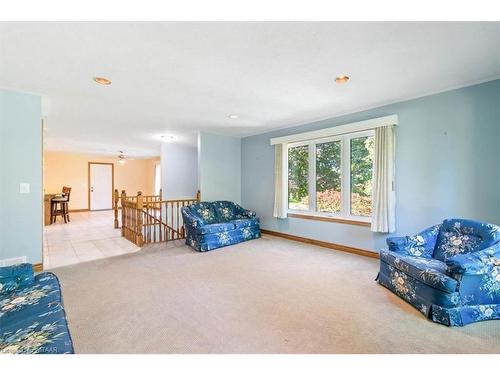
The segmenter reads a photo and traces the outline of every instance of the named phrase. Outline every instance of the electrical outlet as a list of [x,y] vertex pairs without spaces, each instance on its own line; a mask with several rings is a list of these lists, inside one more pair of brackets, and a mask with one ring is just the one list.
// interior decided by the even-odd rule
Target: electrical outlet
[[20,194],[29,194],[30,192],[30,184],[28,183],[20,183]]

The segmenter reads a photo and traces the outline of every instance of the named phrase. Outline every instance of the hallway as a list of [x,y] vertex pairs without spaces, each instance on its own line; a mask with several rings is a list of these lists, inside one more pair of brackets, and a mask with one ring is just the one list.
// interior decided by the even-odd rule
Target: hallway
[[68,265],[130,253],[136,252],[141,249],[121,236],[120,230],[113,227],[113,210],[108,211],[98,211],[74,212],[70,213],[70,218],[71,222],[64,224],[59,217],[57,223],[50,225],[44,227],[44,236],[43,267],[45,270]]

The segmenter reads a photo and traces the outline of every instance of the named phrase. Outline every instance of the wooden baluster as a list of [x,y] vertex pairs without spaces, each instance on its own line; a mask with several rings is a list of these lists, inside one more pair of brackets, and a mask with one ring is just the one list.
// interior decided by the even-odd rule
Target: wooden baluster
[[162,207],[163,205],[161,201],[162,200],[161,195],[162,197],[162,189],[160,189],[160,195],[159,212],[159,220],[160,218],[159,227],[159,242],[162,242],[163,238],[162,237],[162,224],[163,220],[162,213]]
[[167,236],[167,241],[171,240],[171,233],[169,228],[170,228],[169,216],[170,214],[169,209],[170,211],[170,202],[167,201],[166,208],[166,212],[165,221],[166,225],[165,228]]
[[172,232],[171,234],[171,238],[172,240],[175,239],[174,236],[175,234],[173,230],[174,228],[174,202],[171,202],[171,222],[170,227]]
[[[126,211],[124,203],[126,204],[126,195],[125,190],[122,190],[121,195],[122,216],[122,230],[121,232],[122,236],[125,236],[125,231],[126,215]],[[116,221],[115,223],[115,228],[116,226]]]
[[143,198],[142,193],[140,190],[137,195],[136,212],[137,213],[136,218],[136,223],[137,239],[136,244],[140,247],[142,247],[144,243],[143,232],[142,234],[143,224]]
[[148,207],[149,213],[150,228],[149,231],[149,242],[155,242],[154,239],[155,228],[156,224],[155,217],[155,203],[150,203],[152,204]]
[[[180,227],[180,234],[181,238],[184,238],[184,220],[181,214],[181,219],[182,223]],[[182,201],[181,205],[181,209],[186,205],[186,201]]]
[[149,215],[148,216],[150,225],[149,226],[149,243],[154,242],[154,231],[156,223],[155,222],[154,217],[154,213],[155,207],[153,203],[152,202],[150,206],[148,206]]
[[176,214],[176,222],[174,228],[176,231],[175,236],[176,234],[176,238],[177,240],[179,236],[178,235],[178,202],[175,202],[176,210],[175,208]]
[[148,201],[146,197],[146,201],[143,207],[143,212],[146,211],[146,214],[143,215],[143,220],[144,220],[143,224],[144,230],[143,228],[144,242],[147,243],[148,243],[149,234],[148,231],[149,222],[148,207]]
[[119,228],[118,213],[118,208],[119,194],[118,189],[115,189],[114,191],[113,200],[114,218],[114,227],[115,229]]

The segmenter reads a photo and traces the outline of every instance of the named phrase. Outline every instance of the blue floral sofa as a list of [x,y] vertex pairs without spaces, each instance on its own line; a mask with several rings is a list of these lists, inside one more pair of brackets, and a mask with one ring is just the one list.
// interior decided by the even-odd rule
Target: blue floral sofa
[[27,354],[54,354],[73,353],[73,347],[71,337],[68,328],[64,309],[62,304],[61,289],[57,278],[54,274],[45,272],[34,276],[32,264],[21,264],[16,266],[0,267],[0,353]]
[[247,210],[232,202],[228,201],[216,201],[212,202],[200,202],[181,208],[186,235],[186,244],[198,251],[203,252],[249,240],[259,238],[260,236],[260,230],[259,219],[253,211]]
[[387,238],[388,249],[380,250],[380,270],[377,281],[411,304],[433,321],[450,326],[462,326],[473,322],[492,319],[500,319],[500,228],[496,225],[461,219],[446,219],[443,223],[429,228],[413,236]]

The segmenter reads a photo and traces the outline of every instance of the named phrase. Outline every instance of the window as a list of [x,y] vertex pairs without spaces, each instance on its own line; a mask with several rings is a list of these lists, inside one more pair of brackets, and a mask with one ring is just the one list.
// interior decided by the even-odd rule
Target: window
[[303,146],[290,147],[288,151],[289,158],[288,159],[288,206],[290,209],[305,210],[309,209],[309,180],[308,176],[309,162],[309,154],[308,145]]
[[374,143],[374,136],[366,136],[364,137],[352,138],[350,141],[350,215],[371,217],[372,201],[371,197],[372,189],[373,159]]
[[324,142],[316,144],[316,206],[318,212],[335,213],[341,213],[341,141]]
[[304,142],[289,143],[288,148],[288,208],[289,212],[357,219],[366,221],[370,219],[372,207],[372,187],[374,140],[374,134],[373,130],[354,133]]

